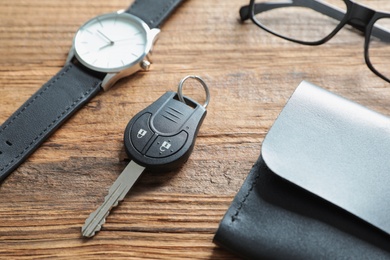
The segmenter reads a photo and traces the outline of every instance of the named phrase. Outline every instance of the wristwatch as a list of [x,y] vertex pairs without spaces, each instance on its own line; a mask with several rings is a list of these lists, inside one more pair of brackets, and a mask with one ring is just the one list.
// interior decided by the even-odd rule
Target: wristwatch
[[0,182],[4,179],[23,162],[61,125],[79,109],[90,100],[101,90],[108,90],[115,82],[140,70],[148,70],[150,65],[149,57],[152,47],[155,42],[160,31],[159,27],[180,4],[184,0],[136,0],[127,10],[101,15],[90,20],[80,27],[74,36],[73,43],[64,67],[50,80],[45,84],[0,126]]

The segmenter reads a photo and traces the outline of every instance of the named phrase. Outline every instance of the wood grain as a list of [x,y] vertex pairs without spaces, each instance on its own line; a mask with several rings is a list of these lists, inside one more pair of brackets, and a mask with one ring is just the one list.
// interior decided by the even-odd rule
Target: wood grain
[[[121,81],[110,91],[100,94],[68,121],[23,164],[0,185],[0,259],[60,258],[65,259],[147,258],[152,259],[238,259],[233,255],[212,243],[212,239],[220,221],[260,153],[262,140],[286,102],[301,81],[307,80],[386,115],[390,115],[390,85],[373,74],[363,61],[363,36],[347,26],[327,44],[316,47],[304,46],[285,41],[263,31],[250,22],[241,23],[237,20],[239,7],[248,3],[242,0],[216,1],[187,0],[163,26],[161,35],[154,49],[152,69],[148,72],[142,72]],[[128,121],[138,112],[169,90],[176,90],[179,80],[189,74],[199,75],[208,83],[211,93],[211,101],[193,153],[187,163],[179,170],[165,174],[145,172],[136,186],[110,215],[102,230],[92,239],[81,239],[80,229],[88,215],[101,203],[109,188],[127,163],[122,141],[123,131]],[[125,8],[133,1],[70,1],[44,0],[29,1],[15,0],[11,1],[0,0],[0,122],[4,122],[21,104],[55,74],[64,64],[74,33],[81,24],[98,14]],[[204,97],[196,84],[187,84],[185,93],[201,101]],[[390,1],[368,1],[367,5],[390,12]]]

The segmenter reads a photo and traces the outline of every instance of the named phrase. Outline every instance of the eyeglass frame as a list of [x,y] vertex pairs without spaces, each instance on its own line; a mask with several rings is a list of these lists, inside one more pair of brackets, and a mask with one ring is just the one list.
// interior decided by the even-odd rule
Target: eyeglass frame
[[[388,78],[378,71],[372,64],[369,58],[369,45],[371,36],[377,37],[390,43],[390,31],[382,29],[374,25],[377,20],[384,18],[390,18],[390,13],[386,12],[376,11],[370,8],[349,0],[343,0],[346,5],[347,11],[345,12],[336,7],[317,0],[290,0],[284,3],[276,3],[269,2],[259,3],[255,3],[256,0],[250,0],[250,5],[242,6],[239,11],[241,22],[243,22],[249,19],[260,28],[276,36],[299,44],[315,46],[323,44],[330,40],[333,37],[347,24],[357,29],[365,34],[364,49],[364,57],[367,65],[371,71],[384,80],[390,83],[390,78]],[[289,7],[292,6],[296,6],[307,7],[340,21],[340,22],[330,34],[320,40],[311,42],[309,41],[303,41],[290,38],[277,33],[262,25],[255,17],[259,13],[277,8]]]

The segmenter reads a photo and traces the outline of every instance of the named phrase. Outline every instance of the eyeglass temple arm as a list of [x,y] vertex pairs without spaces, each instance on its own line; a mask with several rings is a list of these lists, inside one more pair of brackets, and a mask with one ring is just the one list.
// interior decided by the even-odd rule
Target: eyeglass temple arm
[[[269,2],[257,3],[254,4],[254,11],[253,9],[255,15],[263,12],[278,8],[296,6],[301,6],[310,8],[316,11],[340,21],[344,18],[345,12],[338,8],[316,0],[309,1],[305,0],[287,0],[286,2],[272,3]],[[389,31],[376,25],[373,28],[372,35],[384,41],[389,42],[390,35]],[[250,9],[250,5],[240,7],[240,16],[242,22],[251,18]],[[365,26],[358,23],[349,22],[350,25],[364,33],[365,31]]]

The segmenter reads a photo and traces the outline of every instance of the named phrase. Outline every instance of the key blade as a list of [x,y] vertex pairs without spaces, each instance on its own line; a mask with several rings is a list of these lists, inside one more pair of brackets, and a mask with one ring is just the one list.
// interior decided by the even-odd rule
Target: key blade
[[103,204],[86,219],[85,223],[82,228],[82,235],[85,237],[90,237],[94,236],[96,232],[100,231],[102,226],[105,222],[106,217],[109,215],[110,211],[113,207],[117,206],[120,200],[123,200],[127,192],[124,191],[125,185],[119,185],[114,192],[110,192],[105,198]]
[[105,199],[102,205],[98,207],[98,209],[92,213],[90,215],[86,220],[82,228],[81,232],[84,237],[93,237],[96,232],[100,231],[101,227],[105,222],[106,217],[109,215],[110,211],[113,207],[117,206],[119,202],[123,200],[126,195],[131,188],[145,169],[145,167],[139,165],[132,160],[126,167],[116,180],[109,190],[108,194]]

